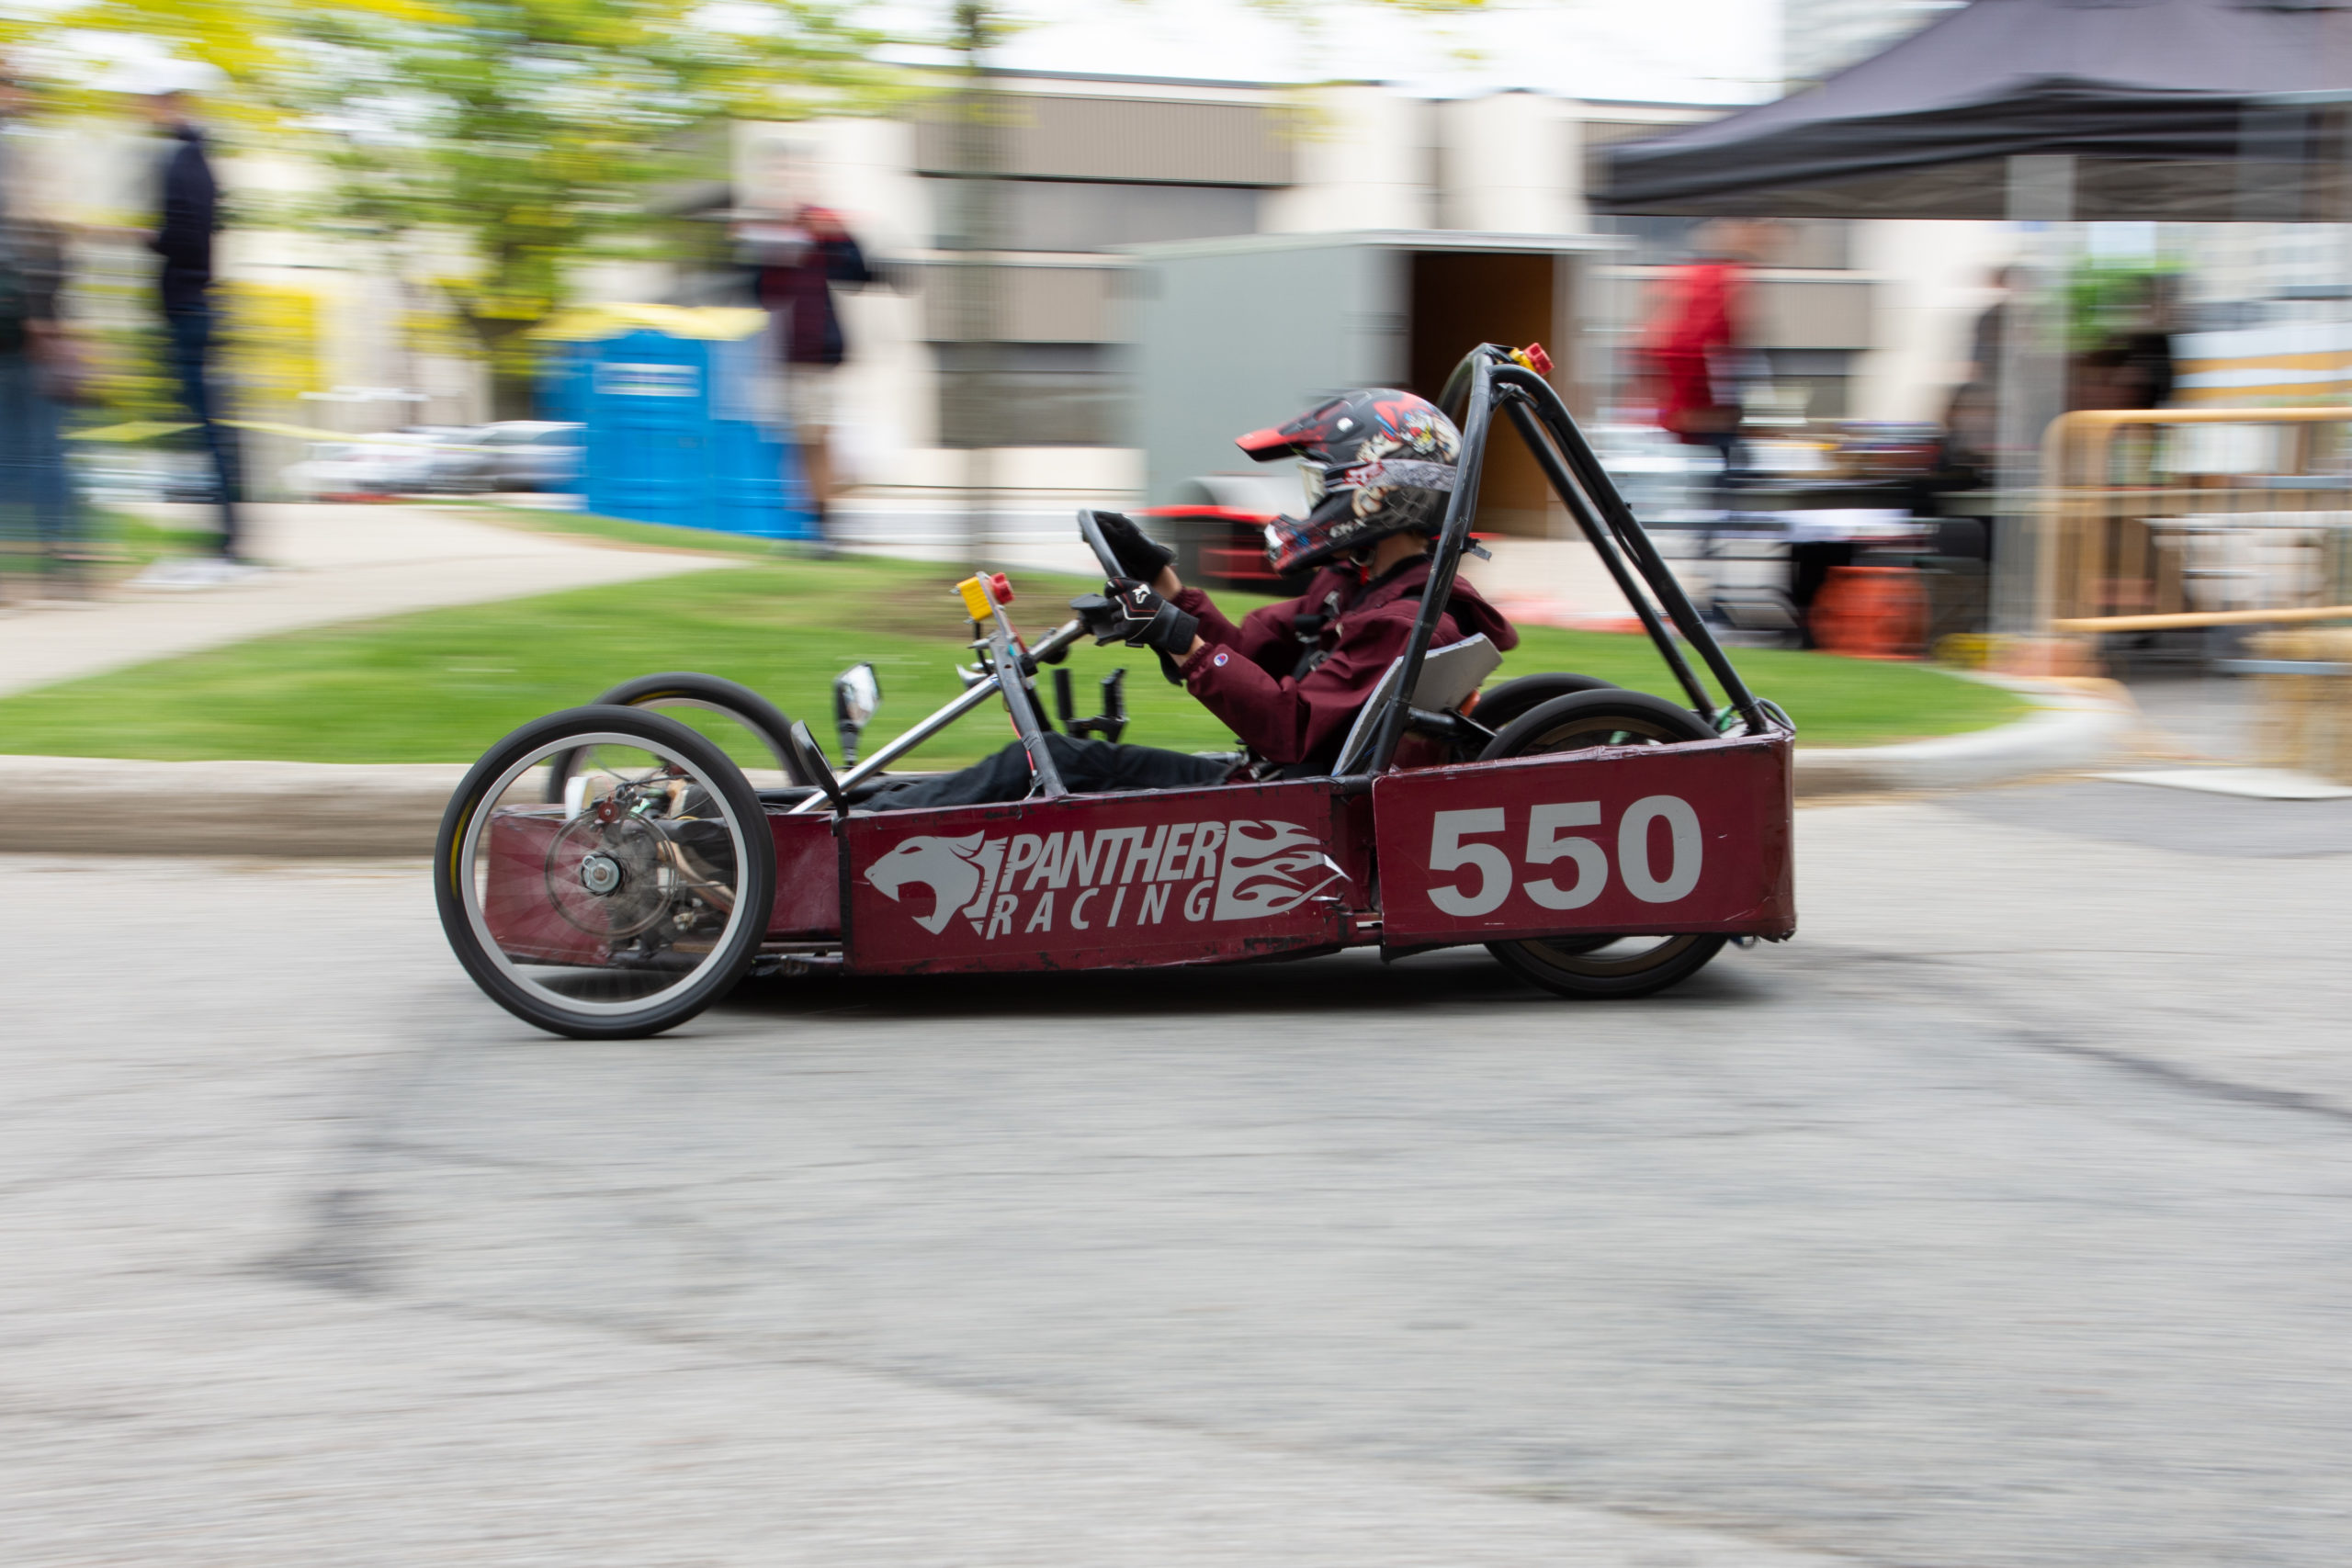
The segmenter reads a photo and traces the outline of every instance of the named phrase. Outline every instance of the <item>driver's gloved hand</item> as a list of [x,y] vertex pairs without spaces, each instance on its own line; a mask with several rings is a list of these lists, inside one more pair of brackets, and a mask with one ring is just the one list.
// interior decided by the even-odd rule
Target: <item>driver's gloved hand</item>
[[1100,646],[1116,640],[1178,658],[1187,652],[1197,635],[1198,620],[1137,581],[1119,577],[1105,583],[1106,596],[1086,595],[1070,603]]
[[1121,513],[1097,510],[1091,513],[1125,577],[1148,584],[1176,559],[1174,552],[1150,539],[1131,519]]
[[1102,594],[1087,594],[1071,599],[1068,605],[1079,617],[1087,634],[1095,637],[1098,646],[1124,637],[1125,616],[1122,607]]

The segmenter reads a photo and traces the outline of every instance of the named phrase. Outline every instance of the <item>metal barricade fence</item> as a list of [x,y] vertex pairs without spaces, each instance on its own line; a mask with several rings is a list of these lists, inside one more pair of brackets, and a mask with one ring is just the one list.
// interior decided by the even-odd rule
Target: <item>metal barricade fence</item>
[[2041,624],[2090,618],[2181,615],[2324,606],[2352,602],[2352,407],[2322,408],[2116,410],[2078,411],[2053,421],[2045,435],[2037,586]]
[[2054,635],[2090,637],[2242,628],[2253,656],[2211,659],[2214,674],[2255,678],[2256,761],[2352,783],[2352,632],[2321,625],[2352,619],[2352,407],[2228,410],[2080,411],[2053,422],[2045,436],[2043,500],[2036,578],[2043,626]]

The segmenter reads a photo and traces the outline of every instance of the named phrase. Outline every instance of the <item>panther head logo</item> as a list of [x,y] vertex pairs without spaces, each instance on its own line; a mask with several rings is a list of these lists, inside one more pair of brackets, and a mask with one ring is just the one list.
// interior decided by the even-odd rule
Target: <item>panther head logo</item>
[[982,881],[983,868],[978,862],[985,835],[978,833],[955,839],[919,835],[903,840],[865,871],[865,879],[892,901],[899,901],[903,886],[914,883],[929,887],[934,901],[931,914],[916,917],[916,922],[933,935],[940,933],[959,910],[973,901]]

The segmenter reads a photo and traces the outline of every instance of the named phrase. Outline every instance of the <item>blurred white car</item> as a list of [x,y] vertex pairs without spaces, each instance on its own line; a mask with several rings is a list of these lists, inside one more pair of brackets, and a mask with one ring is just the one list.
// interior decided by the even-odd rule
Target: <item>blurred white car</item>
[[461,434],[443,446],[434,467],[433,488],[448,493],[537,492],[571,491],[578,489],[583,429],[576,423],[537,421],[500,422]]
[[503,491],[571,491],[579,487],[583,431],[579,424],[551,422],[520,421],[493,424],[481,431],[476,440],[488,450],[491,488]]
[[281,479],[287,490],[323,501],[423,492],[433,488],[436,445],[435,437],[402,432],[356,437],[348,442],[313,444],[307,457],[282,469]]

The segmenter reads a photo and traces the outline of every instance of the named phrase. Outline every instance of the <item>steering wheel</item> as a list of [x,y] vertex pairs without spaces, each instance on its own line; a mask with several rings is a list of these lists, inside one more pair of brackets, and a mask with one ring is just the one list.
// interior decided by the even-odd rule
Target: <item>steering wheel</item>
[[1079,527],[1081,536],[1097,558],[1107,579],[1121,579],[1125,573],[1091,510],[1081,508],[1077,513]]

